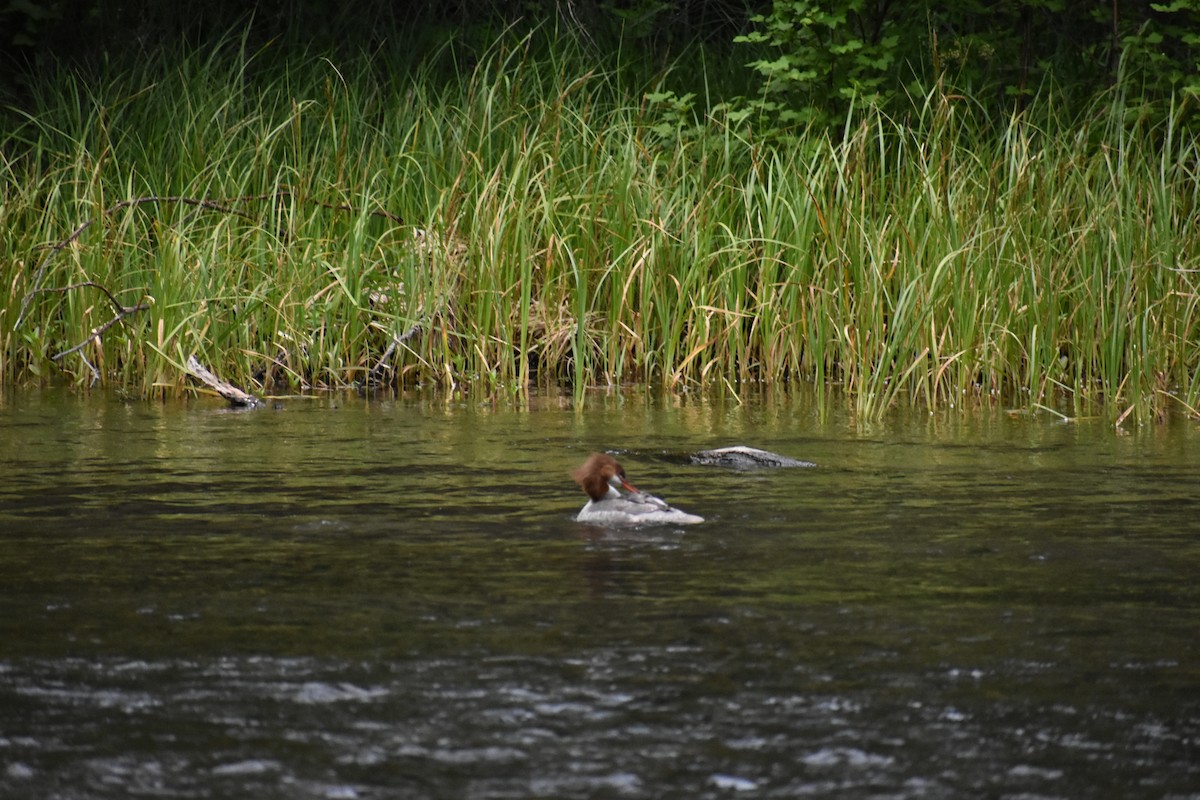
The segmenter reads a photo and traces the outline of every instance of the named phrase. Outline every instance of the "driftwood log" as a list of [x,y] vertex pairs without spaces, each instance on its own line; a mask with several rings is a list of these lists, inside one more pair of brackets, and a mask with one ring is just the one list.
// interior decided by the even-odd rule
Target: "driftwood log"
[[227,382],[220,379],[203,366],[194,355],[189,356],[186,367],[192,375],[212,389],[232,405],[237,407],[254,408],[264,406],[264,401],[256,396],[247,393]]

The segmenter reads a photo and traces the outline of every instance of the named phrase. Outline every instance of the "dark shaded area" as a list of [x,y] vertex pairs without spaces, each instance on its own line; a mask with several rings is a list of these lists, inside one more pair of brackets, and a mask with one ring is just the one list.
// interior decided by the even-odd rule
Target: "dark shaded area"
[[660,46],[700,40],[727,42],[746,25],[750,14],[770,5],[759,0],[720,0],[713,2],[686,0],[653,4],[642,0],[615,3],[598,0],[498,0],[443,2],[424,0],[417,2],[305,0],[265,0],[252,5],[236,0],[171,5],[150,0],[32,0],[11,5],[0,14],[12,60],[19,66],[30,66],[43,56],[96,60],[112,51],[147,50],[165,43],[187,43],[201,48],[237,29],[244,30],[251,45],[279,39],[292,43],[370,51],[402,33],[409,35],[417,28],[453,30],[459,33],[494,33],[510,26],[526,27],[549,24],[571,28],[594,43],[610,43],[623,35],[652,40]]
[[[130,56],[165,46],[211,48],[233,33],[252,51],[271,43],[330,51],[376,52],[388,48],[422,53],[419,43],[454,40],[486,47],[502,30],[547,26],[583,41],[600,56],[619,51],[667,63],[698,42],[719,49],[759,81],[766,111],[777,101],[792,109],[816,106],[838,118],[850,94],[903,95],[914,79],[921,84],[945,78],[986,104],[1022,108],[1028,97],[1049,85],[1082,101],[1123,77],[1150,100],[1176,92],[1194,96],[1200,83],[1200,2],[1153,3],[1142,0],[1098,4],[1024,0],[990,3],[809,1],[774,3],[763,0],[513,0],[389,2],[385,0],[265,0],[251,5],[233,0],[180,4],[138,0],[21,0],[0,10],[2,49],[0,99],[17,103],[50,63],[67,61],[99,71]],[[823,113],[802,113],[805,118],[822,119]]]
[[253,5],[235,0],[179,4],[140,0],[26,0],[0,9],[0,102],[21,106],[41,74],[48,74],[54,65],[67,64],[94,75],[163,49],[216,49],[234,37],[251,53],[268,45],[333,53],[426,52],[452,37],[463,48],[487,48],[505,29],[518,33],[540,26],[568,33],[600,54],[615,52],[629,41],[637,41],[637,55],[665,63],[687,45],[701,42],[728,46],[749,23],[750,14],[770,6],[762,0],[696,0],[609,2],[602,0],[515,0],[390,2],[386,0],[264,0]]

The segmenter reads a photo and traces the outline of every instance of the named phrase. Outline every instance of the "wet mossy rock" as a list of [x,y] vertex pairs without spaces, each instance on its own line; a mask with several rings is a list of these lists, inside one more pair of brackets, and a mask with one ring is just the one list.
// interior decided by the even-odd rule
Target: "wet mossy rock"
[[727,467],[738,469],[780,468],[807,468],[816,467],[814,463],[800,460],[768,451],[741,445],[701,451],[690,455],[691,462],[699,465]]

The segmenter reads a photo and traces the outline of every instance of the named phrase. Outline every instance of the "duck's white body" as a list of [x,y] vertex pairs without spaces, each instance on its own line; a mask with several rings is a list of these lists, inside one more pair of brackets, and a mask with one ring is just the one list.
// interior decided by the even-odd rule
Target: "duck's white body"
[[[575,479],[589,496],[589,501],[576,517],[577,521],[610,526],[627,526],[677,524],[693,524],[703,522],[703,518],[672,507],[659,498],[641,492],[626,480],[624,470],[616,460],[606,454],[594,453],[574,474]],[[620,488],[627,490],[630,494],[622,494]]]
[[608,495],[600,500],[590,499],[576,517],[577,521],[605,525],[692,524],[703,522],[704,518],[670,506],[659,498],[639,492],[625,495],[610,486]]

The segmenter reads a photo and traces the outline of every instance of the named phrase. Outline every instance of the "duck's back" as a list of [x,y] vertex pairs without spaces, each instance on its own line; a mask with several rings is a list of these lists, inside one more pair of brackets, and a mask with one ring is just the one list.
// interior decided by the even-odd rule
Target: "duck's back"
[[608,498],[600,500],[590,500],[578,514],[577,521],[605,525],[696,524],[705,521],[702,517],[688,513],[672,507],[657,498],[646,495],[635,495],[630,497]]

